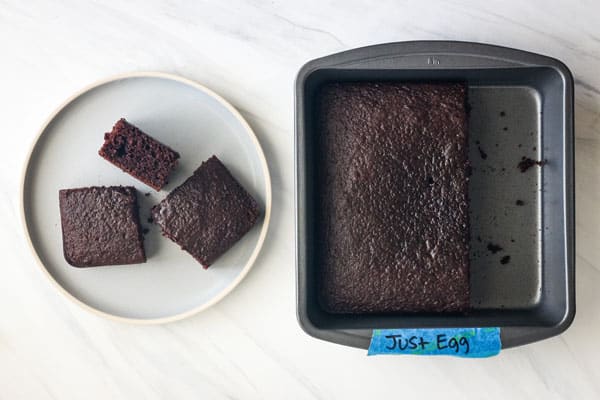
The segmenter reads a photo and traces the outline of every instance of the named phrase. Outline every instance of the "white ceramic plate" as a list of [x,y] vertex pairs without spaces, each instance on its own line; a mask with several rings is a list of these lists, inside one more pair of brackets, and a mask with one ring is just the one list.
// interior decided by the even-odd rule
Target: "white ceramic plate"
[[[47,275],[66,296],[88,309],[105,316],[132,322],[161,323],[183,318],[210,307],[231,291],[249,271],[264,241],[269,221],[271,206],[271,190],[269,172],[263,152],[251,128],[232,106],[210,90],[192,81],[162,73],[137,73],[112,78],[92,85],[66,101],[49,119],[41,130],[26,162],[22,185],[22,210],[24,227],[34,253]],[[258,201],[263,211],[263,217],[249,233],[207,270],[174,243],[160,235],[160,228],[147,222],[150,207],[165,197],[167,193],[180,184],[205,160],[213,154],[217,155],[240,182]],[[147,263],[134,265],[87,268],[74,268],[67,263],[63,256],[58,196],[59,189],[98,185],[129,185],[137,187],[141,222],[149,231],[145,236]],[[97,153],[103,142],[103,136],[121,116],[152,136],[179,152],[181,157],[178,169],[170,178],[169,184],[158,193],[101,158]]]

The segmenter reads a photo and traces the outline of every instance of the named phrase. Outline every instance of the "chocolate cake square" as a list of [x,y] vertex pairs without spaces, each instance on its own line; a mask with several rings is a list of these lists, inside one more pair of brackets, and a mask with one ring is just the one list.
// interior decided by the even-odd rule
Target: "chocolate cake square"
[[152,218],[161,228],[163,234],[193,256],[204,268],[208,268],[221,255],[225,252],[247,233],[256,223],[260,215],[259,206],[251,196],[237,181],[215,155],[206,161],[180,186],[175,189],[161,202],[152,208]]
[[169,174],[176,168],[180,155],[169,147],[161,143],[122,118],[114,126],[111,132],[105,133],[103,145],[99,151],[99,155],[129,174],[156,190],[160,191],[162,187],[168,183]]
[[348,82],[326,84],[321,88],[316,113],[320,150],[317,162],[319,198],[315,199],[319,217],[317,244],[321,262],[319,273],[319,300],[324,311],[337,313],[463,312],[470,307],[469,264],[467,88],[463,83]]
[[142,233],[140,228],[136,192],[135,188],[129,187],[114,186],[112,187],[91,187],[59,190],[59,198],[64,256],[67,262],[76,267],[86,267],[142,263],[146,261]]

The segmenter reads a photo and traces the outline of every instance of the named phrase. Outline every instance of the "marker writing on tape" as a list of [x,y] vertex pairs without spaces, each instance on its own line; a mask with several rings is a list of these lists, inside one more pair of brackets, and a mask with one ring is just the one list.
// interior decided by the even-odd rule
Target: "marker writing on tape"
[[443,355],[474,358],[490,357],[498,354],[501,349],[500,328],[494,327],[490,328],[446,328],[424,329],[380,329],[374,330],[367,355],[398,354],[421,355]]

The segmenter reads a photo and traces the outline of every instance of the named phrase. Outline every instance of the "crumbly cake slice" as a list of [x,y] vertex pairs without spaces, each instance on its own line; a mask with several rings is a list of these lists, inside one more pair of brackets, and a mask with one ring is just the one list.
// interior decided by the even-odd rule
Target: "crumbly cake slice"
[[139,220],[136,191],[133,187],[112,186],[114,187],[91,187],[71,189],[64,189],[59,191],[59,205],[60,209],[64,256],[67,262],[76,267],[85,267],[142,263],[146,261],[141,230]]
[[163,234],[189,253],[206,268],[238,241],[255,225],[260,215],[259,206],[249,193],[241,186],[215,155],[206,161],[180,186],[175,189],[161,202],[152,208],[152,218],[161,228]]
[[104,143],[99,151],[99,155],[140,181],[158,191],[167,184],[169,175],[176,168],[180,154],[153,138],[122,118],[116,122],[111,131],[106,133],[104,137]]

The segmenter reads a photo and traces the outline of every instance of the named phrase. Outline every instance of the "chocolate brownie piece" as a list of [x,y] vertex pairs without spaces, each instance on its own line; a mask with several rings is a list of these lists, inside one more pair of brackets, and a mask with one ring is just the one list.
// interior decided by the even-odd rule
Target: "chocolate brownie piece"
[[111,132],[105,133],[103,145],[99,151],[99,155],[147,185],[158,191],[166,184],[169,175],[177,165],[180,155],[169,147],[156,140],[122,118],[114,126]]
[[213,156],[206,161],[180,186],[175,189],[161,202],[152,208],[152,218],[161,228],[162,234],[178,244],[206,268],[250,230],[257,221],[260,214],[258,204],[244,188],[240,185],[216,156]]
[[318,158],[318,209],[320,227],[317,234],[320,259],[319,298],[323,308],[330,313],[462,312],[469,308],[469,299],[468,150],[466,85],[459,83],[378,83],[356,82],[327,84],[321,88],[316,112],[320,151]]
[[85,267],[142,263],[146,260],[139,220],[136,191],[133,187],[112,186],[114,187],[91,187],[59,190],[59,198],[64,256],[67,262],[76,267]]

